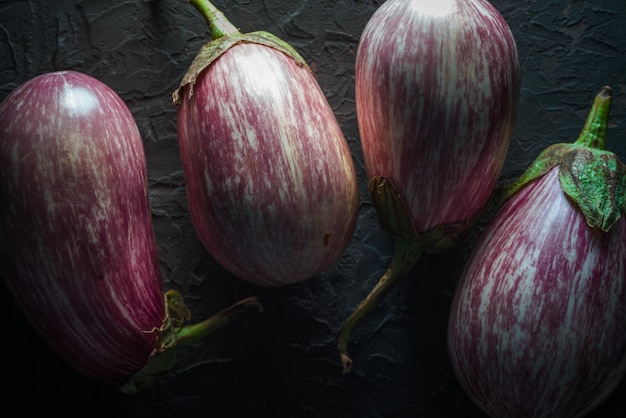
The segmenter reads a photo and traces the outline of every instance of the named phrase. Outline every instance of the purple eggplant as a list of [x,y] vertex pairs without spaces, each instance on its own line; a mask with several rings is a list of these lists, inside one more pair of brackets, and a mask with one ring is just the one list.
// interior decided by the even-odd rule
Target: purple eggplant
[[387,0],[371,17],[361,36],[357,52],[355,73],[357,117],[372,201],[382,227],[395,238],[395,250],[391,265],[374,289],[345,322],[339,334],[339,349],[345,372],[350,370],[351,360],[347,354],[347,344],[352,328],[371,310],[399,279],[410,272],[423,252],[434,253],[449,251],[476,222],[489,202],[503,166],[515,123],[520,87],[520,73],[516,43],[508,25],[499,12],[487,0]]
[[240,33],[209,1],[190,1],[203,15],[211,28],[213,40],[201,49],[174,96],[177,107],[179,144],[191,217],[199,238],[214,259],[236,276],[252,283],[269,286],[278,286],[299,282],[322,272],[335,263],[347,246],[355,229],[358,206],[358,184],[349,148],[331,108],[309,67],[292,47],[267,32]]
[[490,416],[496,418],[551,417],[582,417],[602,403],[622,379],[626,369],[626,220],[623,216],[626,196],[626,168],[614,154],[604,149],[606,129],[610,105],[610,89],[606,86],[597,96],[585,125],[577,141],[571,144],[556,144],[548,147],[520,178],[503,192],[503,204],[483,232],[463,272],[453,300],[449,322],[448,339],[449,355],[458,380],[471,399]]
[[[58,71],[33,78],[15,89],[0,105],[0,276],[30,322],[52,349],[70,365],[88,377],[118,386],[123,392],[132,393],[144,387],[173,366],[175,346],[208,333],[224,320],[226,313],[189,328],[180,326],[189,317],[180,295],[173,291],[163,292],[149,202],[146,163],[142,140],[131,113],[122,100],[113,90],[93,77],[75,71]],[[259,305],[255,298],[235,307],[235,312]]]

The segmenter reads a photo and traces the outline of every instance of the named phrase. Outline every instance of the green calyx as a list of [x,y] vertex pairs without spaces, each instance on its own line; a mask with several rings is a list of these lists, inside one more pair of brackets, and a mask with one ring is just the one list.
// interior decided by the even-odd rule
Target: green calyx
[[542,176],[554,167],[559,166],[559,180],[564,193],[579,207],[589,226],[607,232],[620,217],[626,206],[626,167],[614,153],[605,150],[605,140],[611,104],[611,88],[605,85],[596,96],[584,126],[577,140],[573,143],[559,143],[547,147],[517,181],[505,188],[499,196],[499,204],[502,204],[530,182]]
[[454,224],[440,225],[428,231],[420,233],[416,230],[407,206],[397,189],[389,179],[379,176],[370,178],[368,185],[373,204],[377,214],[380,226],[388,232],[396,239],[415,246],[428,253],[444,253],[449,251],[460,242],[460,238],[472,225],[468,222],[462,222]]
[[425,232],[417,232],[406,203],[391,180],[383,177],[371,177],[368,187],[380,226],[395,238],[395,248],[391,264],[374,288],[346,320],[340,330],[338,346],[344,373],[350,372],[352,361],[347,352],[348,342],[353,329],[367,314],[373,310],[396,283],[411,272],[423,252],[436,253],[448,252],[457,245],[463,235],[473,227],[487,209],[496,208],[530,182],[542,176],[554,167],[559,166],[560,183],[564,192],[578,205],[590,226],[607,232],[619,218],[624,210],[626,190],[626,168],[613,153],[604,150],[606,132],[610,109],[611,88],[605,86],[596,97],[592,108],[579,138],[573,144],[555,144],[545,149],[517,181],[494,195],[482,211],[469,221],[450,225],[442,225]]
[[158,380],[175,366],[176,360],[177,333],[176,328],[182,326],[184,322],[191,319],[191,314],[179,292],[172,290],[168,290],[164,294],[165,317],[161,328],[146,331],[146,333],[156,333],[156,340],[153,352],[149,358],[147,363],[142,369],[130,376],[124,384],[119,389],[120,392],[127,394],[133,394],[142,391]]
[[199,75],[230,48],[242,43],[248,43],[261,45],[272,48],[288,56],[299,66],[311,71],[306,62],[302,57],[291,45],[272,34],[264,31],[258,31],[241,34],[209,0],[188,0],[204,17],[209,27],[213,40],[202,46],[182,80],[179,86],[172,95],[173,104],[177,106],[181,99],[181,91],[188,88],[187,100],[192,97],[194,86]]
[[367,296],[344,322],[338,334],[338,349],[344,374],[350,372],[353,363],[348,353],[348,343],[353,330],[368,314],[378,306],[380,302],[391,290],[397,283],[409,275],[421,257],[422,253],[441,253],[448,252],[458,244],[462,235],[470,229],[472,223],[468,222],[446,225],[442,225],[421,234],[417,231],[406,203],[393,183],[387,178],[380,176],[374,176],[369,181],[368,185],[371,198],[381,227],[392,235],[395,241],[395,247],[391,263],[381,278]]
[[154,349],[146,364],[142,369],[130,376],[127,380],[119,389],[121,393],[132,394],[142,391],[171,371],[176,363],[176,348],[191,344],[211,334],[242,314],[252,309],[262,311],[263,307],[257,297],[246,298],[226,308],[201,322],[189,325],[185,325],[191,318],[191,314],[180,293],[174,290],[169,290],[164,293],[165,307],[165,317],[161,328],[145,331],[147,333],[156,333],[156,340]]
[[588,225],[606,232],[618,221],[625,208],[626,186],[626,173],[625,166],[620,162],[615,154],[607,151],[591,149],[576,149],[566,155],[561,165],[559,176],[563,190],[578,206],[584,215]]

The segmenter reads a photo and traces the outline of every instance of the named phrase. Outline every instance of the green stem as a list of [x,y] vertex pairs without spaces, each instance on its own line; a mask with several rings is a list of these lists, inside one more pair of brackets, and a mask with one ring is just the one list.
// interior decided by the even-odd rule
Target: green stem
[[188,345],[216,331],[237,317],[251,309],[263,310],[262,305],[257,297],[249,297],[238,302],[199,323],[182,327],[176,326],[189,319],[190,314],[180,294],[171,289],[164,294],[167,313],[163,328],[159,330],[159,334],[154,353],[149,358],[145,366],[135,373],[128,377],[127,381],[119,388],[120,392],[127,394],[132,394],[140,391],[149,386],[171,370],[176,364],[177,347]]
[[611,104],[611,95],[612,91],[609,86],[604,86],[596,96],[593,103],[592,108],[587,118],[584,126],[578,138],[574,143],[578,146],[585,146],[596,149],[605,150],[605,139]]
[[609,86],[604,86],[601,90],[595,97],[592,107],[588,115],[585,123],[577,139],[574,143],[556,143],[544,149],[531,165],[522,174],[515,182],[505,187],[499,191],[496,203],[496,208],[498,208],[506,201],[529,183],[534,180],[542,176],[555,166],[563,164],[567,155],[571,153],[575,150],[581,150],[586,148],[603,151],[605,150],[605,142],[611,104],[611,97],[612,91]]
[[179,347],[191,344],[201,339],[214,332],[244,313],[252,309],[257,309],[260,313],[263,309],[262,305],[257,297],[250,297],[240,301],[221,311],[201,322],[175,329],[176,337],[176,345]]
[[347,352],[348,342],[352,331],[355,326],[362,321],[364,317],[372,311],[392,288],[397,283],[411,271],[419,259],[422,252],[420,246],[400,239],[396,239],[393,257],[391,264],[373,289],[344,323],[339,333],[339,339],[338,346],[344,374],[350,372],[352,365],[352,361]]
[[222,12],[218,9],[208,0],[186,0],[198,10],[208,24],[212,39],[217,39],[225,36],[240,35],[240,31],[226,18]]

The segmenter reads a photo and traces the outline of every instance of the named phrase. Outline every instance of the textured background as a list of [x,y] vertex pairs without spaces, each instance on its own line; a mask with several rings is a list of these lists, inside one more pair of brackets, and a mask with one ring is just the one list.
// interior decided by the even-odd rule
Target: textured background
[[[77,413],[86,417],[126,416],[149,417],[482,417],[455,382],[446,354],[445,337],[447,314],[453,290],[476,234],[450,254],[424,257],[411,278],[399,284],[355,331],[349,348],[355,362],[353,372],[343,376],[336,348],[336,334],[343,321],[370,290],[389,263],[393,244],[379,228],[366,191],[366,180],[355,115],[354,94],[354,59],[360,32],[382,1],[364,0],[215,0],[216,4],[241,31],[268,30],[292,44],[311,65],[350,143],[361,186],[361,211],[353,240],[337,264],[326,272],[303,283],[279,288],[261,288],[231,276],[207,255],[193,231],[188,213],[175,127],[176,113],[169,99],[201,45],[210,40],[204,20],[183,0],[58,0],[0,0],[0,101],[21,83],[44,72],[67,69],[85,72],[108,84],[125,100],[135,117],[144,140],[147,154],[154,220],[166,288],[181,290],[196,319],[205,317],[249,295],[261,296],[266,312],[245,315],[202,342],[181,350],[175,370],[147,392],[130,396],[119,394],[116,389],[84,378],[56,358],[32,330],[0,286],[0,310],[5,360],[0,398],[21,414],[43,409],[50,413]],[[517,176],[545,146],[557,142],[571,142],[577,137],[594,96],[605,83],[613,87],[614,97],[607,147],[626,161],[626,4],[622,0],[574,1],[494,1],[516,36],[523,71],[521,105],[518,120],[503,177]],[[626,417],[625,383],[592,417]]]

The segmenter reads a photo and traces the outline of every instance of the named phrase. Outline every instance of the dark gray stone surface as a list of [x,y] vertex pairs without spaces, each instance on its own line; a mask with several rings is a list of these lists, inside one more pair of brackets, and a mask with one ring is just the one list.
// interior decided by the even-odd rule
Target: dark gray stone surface
[[[53,355],[24,320],[4,289],[0,287],[0,316],[5,369],[0,397],[6,405],[13,404],[20,416],[36,410],[85,417],[133,416],[138,417],[483,417],[458,386],[448,362],[445,343],[446,322],[452,293],[478,231],[448,255],[424,256],[411,278],[400,283],[355,331],[349,348],[355,362],[353,372],[343,376],[336,348],[337,332],[343,321],[370,290],[390,262],[393,246],[389,237],[378,226],[367,192],[354,105],[354,59],[360,32],[382,1],[313,0],[215,0],[216,4],[241,31],[267,30],[287,41],[300,52],[313,69],[336,114],[351,147],[361,186],[361,212],[352,242],[334,268],[305,282],[280,288],[265,288],[251,285],[229,274],[207,255],[196,236],[189,218],[176,136],[176,112],[170,97],[202,44],[210,40],[204,20],[183,0],[43,1],[4,0],[0,2],[0,101],[21,83],[44,72],[67,69],[85,72],[108,84],[125,100],[135,117],[145,143],[148,162],[152,206],[165,287],[180,290],[197,319],[205,317],[249,295],[261,297],[266,311],[242,317],[202,342],[180,350],[176,369],[148,391],[130,397],[79,375]],[[584,1],[494,1],[516,36],[522,67],[522,92],[518,121],[502,178],[511,178],[519,174],[547,144],[575,141],[595,95],[603,85],[613,86],[614,98],[607,147],[626,161],[626,2],[614,0]],[[626,417],[624,384],[592,417]]]

